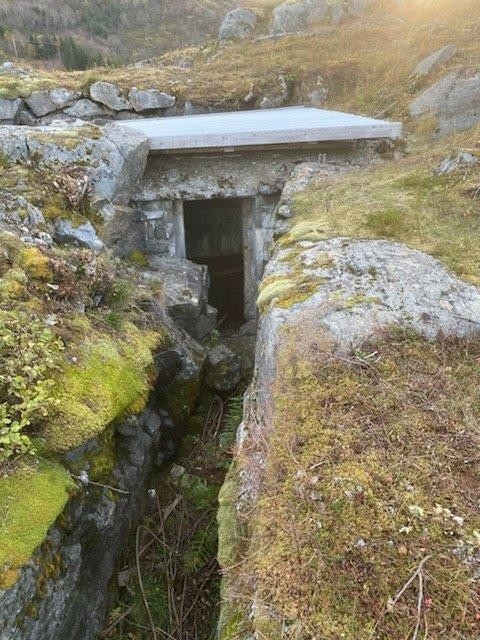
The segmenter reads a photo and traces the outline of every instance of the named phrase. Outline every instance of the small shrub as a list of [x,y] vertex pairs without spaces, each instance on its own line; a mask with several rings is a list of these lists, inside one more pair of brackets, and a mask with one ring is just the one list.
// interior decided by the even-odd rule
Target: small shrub
[[64,344],[37,318],[28,317],[25,313],[10,311],[0,311],[0,464],[17,454],[35,454],[35,449],[29,436],[25,433],[25,429],[38,426],[49,414],[55,403],[52,393],[54,381],[50,376],[52,371],[59,366],[61,352]]

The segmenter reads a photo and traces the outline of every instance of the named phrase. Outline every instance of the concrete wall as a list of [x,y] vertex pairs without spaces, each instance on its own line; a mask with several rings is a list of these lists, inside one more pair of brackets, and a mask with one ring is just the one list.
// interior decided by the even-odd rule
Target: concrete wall
[[283,188],[296,165],[306,162],[341,166],[360,163],[371,150],[371,144],[367,142],[322,152],[308,149],[213,154],[207,155],[150,155],[146,170],[132,201],[133,211],[130,216],[130,226],[122,234],[122,241],[117,243],[118,253],[126,255],[131,249],[139,249],[150,255],[186,257],[183,210],[185,201],[219,199],[244,199],[241,207],[245,271],[245,301],[247,318],[255,316],[256,286],[261,277],[273,243],[276,207]]

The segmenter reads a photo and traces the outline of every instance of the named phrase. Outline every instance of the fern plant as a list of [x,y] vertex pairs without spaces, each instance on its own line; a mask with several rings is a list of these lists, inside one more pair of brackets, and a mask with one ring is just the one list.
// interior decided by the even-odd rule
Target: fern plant
[[218,439],[219,445],[223,450],[227,450],[231,448],[235,442],[238,428],[243,418],[243,396],[233,396],[228,400],[223,427],[219,434]]
[[186,573],[191,575],[203,567],[215,557],[217,545],[217,528],[213,517],[204,528],[203,527],[195,533],[183,555],[183,564]]
[[192,505],[195,509],[200,510],[212,508],[216,507],[218,492],[218,488],[214,485],[208,483],[206,479],[187,473],[182,477],[180,485],[184,496]]

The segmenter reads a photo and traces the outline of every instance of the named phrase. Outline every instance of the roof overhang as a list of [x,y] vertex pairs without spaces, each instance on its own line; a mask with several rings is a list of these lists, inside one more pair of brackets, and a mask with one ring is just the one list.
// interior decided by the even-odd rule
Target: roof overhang
[[172,153],[178,152],[189,153],[242,151],[259,149],[263,150],[284,147],[295,148],[304,145],[319,145],[337,143],[350,143],[361,140],[384,139],[396,139],[402,136],[402,123],[380,120],[351,114],[308,107],[291,107],[267,110],[245,111],[171,117],[138,119],[119,122],[122,126],[128,127],[143,133],[149,138],[151,152]]

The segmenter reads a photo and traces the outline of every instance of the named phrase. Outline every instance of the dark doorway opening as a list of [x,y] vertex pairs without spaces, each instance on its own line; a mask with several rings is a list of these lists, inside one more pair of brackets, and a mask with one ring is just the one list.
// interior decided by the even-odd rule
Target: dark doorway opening
[[214,199],[197,201],[184,201],[184,221],[186,252],[187,258],[197,263],[207,265],[210,273],[210,304],[218,310],[218,318],[226,324],[244,322],[244,277],[243,232],[242,216],[243,212],[243,201],[239,199]]

